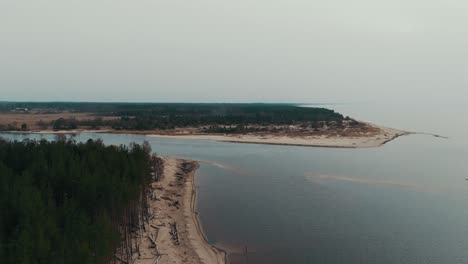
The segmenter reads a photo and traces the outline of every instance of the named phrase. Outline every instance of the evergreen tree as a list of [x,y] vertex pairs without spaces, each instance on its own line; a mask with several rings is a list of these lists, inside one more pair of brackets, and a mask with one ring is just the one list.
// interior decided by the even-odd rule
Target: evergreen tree
[[150,180],[151,151],[148,145],[114,146],[104,146],[102,142],[89,140],[86,144],[63,140],[54,142],[36,141],[11,142],[0,140],[0,263],[105,263],[110,261],[121,240],[123,225],[133,225],[131,213],[141,213],[141,199]]

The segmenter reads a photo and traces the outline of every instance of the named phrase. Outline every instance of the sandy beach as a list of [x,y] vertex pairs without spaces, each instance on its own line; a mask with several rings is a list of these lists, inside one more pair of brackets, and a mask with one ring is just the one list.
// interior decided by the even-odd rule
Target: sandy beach
[[194,178],[195,172],[198,167],[198,162],[168,157],[163,158],[164,170],[162,178],[157,182],[152,183],[152,197],[149,201],[149,206],[152,213],[145,232],[138,238],[141,242],[140,247],[140,255],[135,259],[134,263],[141,264],[160,264],[171,263],[176,264],[181,263],[198,264],[202,263],[211,264],[225,264],[225,256],[224,252],[209,244],[205,238],[202,232],[198,222],[195,210],[195,197]]
[[379,133],[365,133],[358,135],[345,136],[332,134],[326,135],[294,136],[269,134],[271,135],[257,135],[253,134],[233,135],[210,135],[202,134],[180,135],[167,135],[147,134],[151,137],[170,138],[196,140],[208,140],[225,142],[244,143],[259,144],[282,145],[320,147],[343,148],[369,148],[381,146],[401,136],[411,134],[411,132],[372,125],[374,127],[378,129]]
[[[427,134],[412,132],[379,126],[370,123],[366,123],[373,130],[368,132],[343,134],[335,133],[332,129],[325,134],[313,135],[315,134],[307,135],[275,134],[274,133],[264,134],[210,134],[169,132],[153,131],[114,130],[113,129],[91,130],[82,129],[72,130],[61,130],[57,131],[51,130],[21,131],[11,131],[6,133],[23,134],[21,133],[44,134],[69,134],[92,133],[132,134],[144,135],[152,137],[180,139],[193,140],[207,140],[224,142],[257,144],[280,145],[337,148],[368,148],[379,147],[401,136],[413,134]],[[437,135],[428,134],[433,136],[442,137]]]

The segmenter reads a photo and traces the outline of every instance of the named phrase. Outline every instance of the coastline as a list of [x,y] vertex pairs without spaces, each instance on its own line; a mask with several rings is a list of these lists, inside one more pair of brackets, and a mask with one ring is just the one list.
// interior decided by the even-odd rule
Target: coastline
[[190,173],[188,183],[190,183],[190,213],[193,224],[196,230],[196,233],[201,240],[205,247],[210,251],[214,253],[208,262],[204,262],[209,264],[214,263],[224,264],[227,263],[227,253],[223,250],[209,243],[204,233],[198,218],[198,213],[196,210],[196,194],[197,196],[195,185],[195,174],[199,167],[200,166],[198,161],[192,161],[196,163],[196,168]]
[[208,135],[204,134],[190,135],[172,135],[146,134],[150,137],[168,138],[194,140],[207,140],[223,142],[254,144],[279,145],[288,146],[318,147],[329,148],[370,148],[379,147],[399,137],[415,133],[373,125],[372,126],[379,129],[380,133],[374,134],[364,134],[357,136],[322,135],[318,136],[311,135],[309,136],[293,136],[269,134],[270,135],[252,135],[248,134],[242,135]]
[[190,160],[174,158],[175,157],[163,157],[163,172],[160,180],[152,183],[151,186],[152,192],[148,201],[149,208],[152,216],[149,220],[144,232],[136,239],[141,242],[140,247],[140,255],[136,257],[134,263],[141,264],[147,264],[183,263],[198,264],[202,263],[211,264],[226,264],[226,253],[222,250],[208,243],[207,239],[202,231],[195,208],[196,203],[195,174],[199,166],[198,162]]
[[399,137],[412,134],[420,134],[412,132],[379,126],[372,124],[366,123],[380,132],[378,133],[367,133],[348,135],[342,135],[334,134],[332,130],[326,135],[301,135],[273,134],[273,133],[261,135],[255,134],[195,134],[173,133],[169,132],[161,133],[161,131],[142,131],[105,129],[101,130],[87,130],[83,129],[77,130],[67,130],[55,131],[51,130],[33,131],[17,131],[3,132],[5,133],[24,134],[22,133],[41,134],[69,134],[92,133],[129,134],[144,135],[150,137],[195,140],[205,140],[235,143],[258,144],[293,146],[315,147],[336,148],[370,148],[379,147]]

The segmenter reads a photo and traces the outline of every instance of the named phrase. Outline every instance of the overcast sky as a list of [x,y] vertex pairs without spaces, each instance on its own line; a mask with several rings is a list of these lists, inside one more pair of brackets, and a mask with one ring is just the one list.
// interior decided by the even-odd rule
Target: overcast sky
[[326,0],[322,1],[306,0],[197,0],[193,1],[167,0],[135,1],[103,0],[0,0],[0,100],[133,101],[259,102],[356,102],[389,100],[398,101],[464,101],[468,92],[468,1],[438,0],[354,0]]

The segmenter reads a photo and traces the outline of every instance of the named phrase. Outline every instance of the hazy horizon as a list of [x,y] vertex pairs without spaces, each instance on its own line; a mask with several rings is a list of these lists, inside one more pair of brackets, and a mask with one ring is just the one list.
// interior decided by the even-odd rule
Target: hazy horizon
[[468,54],[467,1],[379,1],[361,0],[350,3],[342,0],[328,1],[247,1],[223,2],[208,0],[193,2],[171,1],[95,1],[65,2],[56,0],[8,1],[0,2],[0,89],[2,101],[149,102],[295,102],[332,103],[381,102],[464,102],[468,92]]

